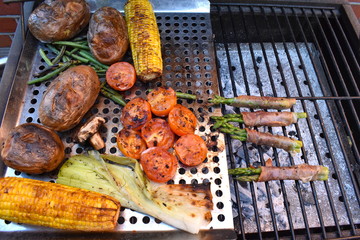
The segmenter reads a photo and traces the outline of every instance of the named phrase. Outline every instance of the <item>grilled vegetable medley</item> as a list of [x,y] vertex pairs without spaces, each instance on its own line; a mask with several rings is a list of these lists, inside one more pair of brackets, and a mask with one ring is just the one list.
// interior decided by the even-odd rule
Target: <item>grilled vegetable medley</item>
[[[208,150],[214,146],[208,146],[207,141],[210,136],[197,136],[198,118],[191,109],[181,104],[180,98],[196,100],[197,96],[176,91],[169,87],[158,87],[147,90],[147,98],[136,96],[126,100],[124,96],[139,84],[147,86],[148,82],[161,78],[163,71],[160,36],[156,19],[151,3],[147,0],[128,0],[124,6],[124,16],[116,9],[109,7],[101,7],[91,16],[88,4],[83,0],[46,0],[34,10],[29,19],[29,30],[41,43],[39,53],[47,66],[35,74],[28,84],[37,86],[51,79],[37,110],[39,114],[39,124],[28,123],[17,126],[7,137],[1,152],[1,158],[8,167],[29,174],[41,174],[50,172],[57,180],[57,184],[23,177],[0,177],[0,218],[17,223],[23,223],[63,229],[90,231],[110,231],[116,228],[121,206],[150,215],[174,227],[195,234],[211,222],[213,208],[212,195],[209,184],[174,184],[174,179],[180,167],[197,167],[207,163]],[[250,109],[240,113],[211,117],[212,132],[220,131],[235,139],[273,147],[296,153],[302,151],[303,143],[296,139],[261,132],[252,128],[260,126],[278,127],[287,126],[307,117],[307,113],[256,111],[252,109],[289,109],[296,103],[296,99],[252,96],[239,96],[233,99],[215,96],[204,104],[212,105],[225,104]],[[300,180],[304,181],[327,180],[329,171],[326,167],[303,165],[278,168],[271,166],[271,160],[262,168],[231,169],[229,173],[241,181]],[[111,140],[125,157],[98,153],[106,147],[101,128],[106,126],[109,120],[90,111],[100,95],[110,99],[120,106],[118,132],[112,131]],[[71,156],[65,160],[64,146],[60,136],[68,142],[82,145],[90,152]],[[245,128],[236,126],[231,123],[245,124]],[[56,57],[50,58],[49,50]]]

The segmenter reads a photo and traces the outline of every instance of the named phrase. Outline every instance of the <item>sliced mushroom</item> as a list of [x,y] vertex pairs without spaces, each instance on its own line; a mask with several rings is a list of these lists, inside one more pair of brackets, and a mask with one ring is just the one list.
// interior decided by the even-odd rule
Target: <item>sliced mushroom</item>
[[101,136],[98,132],[96,133],[90,137],[89,141],[92,146],[93,146],[95,150],[99,150],[105,147],[105,143],[102,138]]
[[80,143],[85,143],[86,140],[90,140],[89,141],[94,148],[94,149],[98,150],[105,147],[105,144],[98,131],[101,125],[105,123],[105,119],[101,117],[92,117],[81,127],[77,134],[77,141]]

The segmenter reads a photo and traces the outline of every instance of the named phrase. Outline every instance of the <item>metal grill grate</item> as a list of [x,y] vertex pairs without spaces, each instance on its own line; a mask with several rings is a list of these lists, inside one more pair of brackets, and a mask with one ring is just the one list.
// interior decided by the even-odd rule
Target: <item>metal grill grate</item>
[[[215,60],[209,14],[193,13],[156,13],[161,38],[164,64],[164,71],[162,79],[152,83],[146,84],[139,82],[130,90],[125,92],[124,95],[127,101],[135,97],[146,97],[147,89],[151,89],[157,86],[167,86],[179,91],[198,95],[196,101],[179,99],[178,102],[191,109],[196,115],[198,119],[197,134],[203,137],[207,144],[209,151],[208,157],[203,163],[196,167],[187,167],[181,164],[175,177],[169,183],[176,184],[211,183],[214,207],[211,223],[203,229],[219,229],[233,231],[233,223],[227,169],[226,154],[224,150],[224,138],[215,131],[210,130],[209,119],[210,114],[220,114],[220,110],[208,105],[207,101],[214,93],[218,95],[218,85],[216,75]],[[44,92],[51,81],[27,86],[26,82],[31,79],[33,74],[45,68],[45,64],[38,53],[39,46],[43,48],[49,56],[53,58],[44,44],[40,44],[29,35],[25,47],[26,51],[20,63],[15,82],[14,89],[23,89],[19,91],[13,91],[9,101],[13,103],[8,107],[2,127],[4,132],[16,125],[16,122],[21,123],[29,122],[40,123],[38,116],[38,109]],[[116,145],[116,135],[122,127],[120,123],[121,107],[101,95],[87,115],[100,115],[105,118],[107,122],[100,130],[102,136],[106,142],[106,149],[100,151],[110,154],[122,155]],[[134,231],[157,232],[169,232],[175,229],[152,217],[127,209],[122,209],[117,230],[130,233]],[[88,148],[74,143],[75,131],[69,131],[60,134],[65,146],[66,157],[85,153]],[[30,175],[7,168],[4,176],[20,176],[54,182],[56,181],[56,172],[40,175]],[[36,227],[24,226],[6,221],[0,221],[0,229],[7,231],[23,232],[43,229]],[[130,55],[124,59],[131,61]]]
[[[359,168],[360,160],[358,150],[360,142],[353,139],[360,133],[359,113],[355,106],[359,98],[359,86],[355,80],[360,76],[359,64],[354,52],[355,46],[351,45],[352,38],[346,32],[341,12],[334,8],[316,8],[235,4],[211,3],[211,16],[217,59],[218,74],[222,95],[226,97],[237,96],[241,94],[284,97],[296,97],[299,101],[290,111],[307,111],[309,118],[292,126],[280,128],[259,128],[259,130],[297,138],[305,142],[301,153],[293,156],[282,151],[246,144],[227,138],[229,166],[234,167],[261,164],[270,156],[278,167],[303,163],[326,165],[330,170],[330,179],[325,182],[313,182],[305,184],[297,181],[277,181],[262,183],[246,183],[232,182],[232,197],[235,215],[234,221],[237,232],[242,238],[249,237],[260,239],[267,237],[304,236],[309,239],[319,234],[322,238],[360,235],[359,228],[360,221]],[[238,108],[222,107],[223,113],[240,112]]]

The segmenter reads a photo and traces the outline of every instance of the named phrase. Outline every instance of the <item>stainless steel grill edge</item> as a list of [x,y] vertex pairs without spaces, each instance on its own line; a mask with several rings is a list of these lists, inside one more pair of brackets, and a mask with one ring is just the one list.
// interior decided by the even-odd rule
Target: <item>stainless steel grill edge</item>
[[[5,222],[0,222],[0,236],[7,239],[16,238],[38,239],[59,238],[69,238],[170,239],[174,238],[185,239],[302,239],[355,239],[360,237],[360,197],[359,190],[360,176],[359,137],[360,131],[358,104],[360,100],[359,89],[359,25],[345,1],[201,1],[195,2],[179,1],[170,5],[161,1],[153,1],[161,34],[165,71],[161,80],[147,85],[139,84],[125,95],[127,99],[137,96],[145,96],[147,88],[158,86],[170,86],[179,91],[197,94],[200,100],[180,102],[194,110],[200,122],[197,132],[207,140],[210,151],[208,161],[196,168],[180,167],[173,183],[192,183],[211,182],[214,201],[213,222],[198,235],[192,235],[177,231],[151,217],[149,225],[142,221],[148,216],[128,210],[122,211],[117,232],[93,234],[60,231]],[[282,128],[259,128],[259,130],[297,138],[305,143],[300,155],[291,155],[278,150],[235,141],[212,130],[209,115],[250,110],[221,106],[211,106],[206,103],[215,93],[228,97],[244,94],[295,97],[299,100],[291,111],[307,111],[309,118],[291,126]],[[9,60],[12,65],[6,68],[0,85],[1,91],[0,102],[3,106],[0,139],[1,144],[6,134],[16,124],[26,122],[37,122],[37,107],[47,83],[27,88],[26,81],[43,65],[37,52],[39,44],[29,33],[25,42],[19,41],[13,47]],[[276,181],[265,183],[240,183],[228,178],[227,167],[248,166],[252,164],[262,165],[268,157],[273,158],[275,165],[284,166],[303,163],[327,165],[331,172],[329,181],[304,184],[297,181]],[[117,121],[122,108],[101,96],[89,114],[98,114],[107,118],[107,127],[102,129],[102,135],[107,141],[106,153],[119,154],[113,135],[121,128]],[[72,143],[72,133],[62,134],[67,156],[82,153],[87,149]],[[0,165],[0,176],[25,176],[22,172],[17,172]],[[50,181],[56,180],[56,173],[44,176],[26,176]],[[89,1],[93,10],[107,2]],[[110,2],[121,11],[124,1]],[[26,3],[25,14],[33,4]],[[16,38],[21,37],[18,30]]]

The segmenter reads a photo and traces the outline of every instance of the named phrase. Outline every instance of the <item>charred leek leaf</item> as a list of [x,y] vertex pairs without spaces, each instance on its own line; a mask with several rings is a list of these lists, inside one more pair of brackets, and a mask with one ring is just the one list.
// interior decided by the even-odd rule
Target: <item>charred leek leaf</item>
[[57,183],[91,190],[112,196],[120,201],[121,205],[143,213],[148,214],[168,224],[191,233],[198,233],[200,228],[207,225],[211,221],[212,198],[209,185],[177,185],[155,184],[147,180],[137,160],[129,158],[110,155],[99,155],[98,152],[90,152],[90,155],[77,155],[68,159],[61,168],[58,176]]

